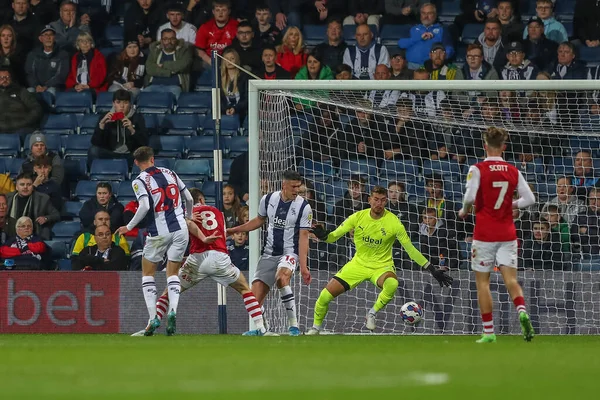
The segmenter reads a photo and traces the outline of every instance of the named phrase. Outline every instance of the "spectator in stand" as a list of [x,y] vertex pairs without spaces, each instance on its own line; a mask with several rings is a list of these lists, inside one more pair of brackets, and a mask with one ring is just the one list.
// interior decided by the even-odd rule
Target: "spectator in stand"
[[[74,260],[84,248],[95,245],[96,243],[94,234],[96,227],[104,225],[111,229],[111,215],[107,209],[100,208],[93,215],[93,221],[91,225],[84,228],[82,232],[77,234],[73,241],[73,246],[71,252],[71,259]],[[129,245],[124,236],[115,232],[112,236],[112,242],[123,250],[128,258],[130,255],[130,250]]]
[[350,80],[354,79],[352,73],[352,67],[348,65],[344,64],[340,64],[335,70],[335,79],[338,80]]
[[7,236],[6,232],[7,212],[7,198],[6,194],[2,193],[0,195],[0,245],[6,242]]
[[575,2],[574,15],[574,19],[573,19],[575,35],[576,39],[582,44],[588,47],[596,47],[600,46],[600,27],[599,23],[600,19],[600,2],[593,0],[578,0]]
[[186,7],[184,19],[191,24],[196,27],[200,26],[206,22],[211,18],[212,7],[212,3],[210,1],[194,0],[181,0],[180,2]]
[[350,0],[348,4],[348,10],[349,16],[346,17],[343,22],[344,25],[362,25],[360,24],[375,25],[379,30],[380,20],[382,15],[385,11],[385,7],[384,0]]
[[384,0],[384,12],[380,22],[383,26],[387,24],[394,25],[413,25],[418,22],[419,8],[428,1],[424,0]]
[[42,156],[47,156],[51,161],[51,165],[50,178],[48,179],[55,181],[60,186],[63,182],[65,173],[63,163],[59,155],[50,150],[47,149],[45,136],[40,130],[34,131],[30,137],[28,145],[30,150],[30,153],[21,166],[20,173],[26,173],[32,175],[34,172],[34,163],[36,159]]
[[297,7],[299,6],[287,0],[267,0],[268,7],[274,16],[275,25],[282,33],[289,26],[301,27],[302,23],[301,15]]
[[190,23],[184,21],[184,9],[182,4],[172,1],[166,8],[168,22],[160,26],[157,31],[156,37],[157,42],[161,40],[161,32],[166,29],[172,29],[176,34],[177,39],[181,39],[186,43],[192,46],[196,44],[196,27]]
[[226,49],[234,49],[239,55],[239,65],[253,72],[257,72],[262,66],[261,57],[261,49],[255,44],[253,26],[247,21],[241,21],[237,28],[237,35],[232,44]]
[[313,109],[315,114],[315,121],[314,128],[304,132],[300,141],[296,149],[296,155],[304,159],[320,162],[331,162],[334,166],[339,167],[340,159],[332,157],[331,138],[335,137],[339,132],[341,128],[337,115],[332,110],[333,107],[326,105],[322,105]]
[[16,82],[22,86],[26,86],[26,78],[24,72],[24,62],[26,53],[21,45],[17,43],[15,30],[9,25],[2,25],[0,28],[0,66],[8,68],[13,72]]
[[238,224],[238,213],[241,206],[239,197],[236,195],[235,186],[228,184],[223,186],[223,207],[222,211],[224,215],[226,228],[230,228]]
[[132,40],[125,44],[127,46],[122,50],[118,57],[115,58],[109,70],[107,78],[108,92],[115,92],[120,89],[125,90],[131,93],[132,103],[137,98],[143,86],[145,74],[145,68],[146,58],[141,51],[137,40]]
[[0,132],[9,132],[25,134],[31,132],[39,125],[39,121],[42,116],[42,109],[40,105],[33,94],[29,93],[25,88],[19,86],[17,83],[12,81],[12,75],[10,70],[5,67],[0,67],[0,111]]
[[419,222],[419,211],[416,205],[408,200],[406,192],[406,186],[404,182],[396,181],[388,181],[388,204],[386,208],[397,216],[404,226],[409,236],[416,237],[418,232]]
[[398,40],[398,47],[406,50],[406,58],[409,63],[409,69],[416,70],[420,68],[429,57],[430,51],[432,47],[435,43],[442,43],[446,50],[446,57],[451,60],[454,55],[454,48],[452,42],[451,36],[445,27],[439,23],[436,23],[437,17],[437,10],[435,4],[427,3],[420,8],[420,23],[412,27],[410,31],[410,37]]
[[[117,159],[122,158],[127,159],[131,167],[133,160],[132,154],[139,147],[148,145],[148,135],[143,116],[136,113],[131,102],[131,93],[122,89],[120,89],[113,93],[113,105],[110,111],[103,115],[94,131],[91,141],[91,146],[88,152],[88,165],[90,168],[94,159]],[[117,227],[122,225],[112,225]]]
[[408,64],[406,58],[406,52],[401,49],[399,51],[392,55],[390,60],[391,68],[391,74],[390,79],[395,80],[411,80],[413,76],[412,71],[408,69]]
[[578,198],[575,194],[575,188],[571,183],[571,179],[565,176],[563,176],[557,179],[557,196],[546,203],[543,207],[542,212],[546,212],[549,205],[558,205],[560,214],[569,224],[573,224],[577,217],[577,215],[586,211],[585,201]]
[[498,80],[499,78],[498,73],[494,67],[484,59],[483,47],[479,43],[474,43],[467,46],[466,57],[466,62],[462,69],[457,70],[455,80]]
[[248,167],[249,165],[248,152],[246,151],[235,157],[232,163],[229,176],[228,185],[233,187],[236,194],[238,194],[240,200],[247,203],[249,199],[249,182]]
[[296,26],[290,26],[285,33],[282,39],[282,43],[276,48],[277,52],[276,63],[290,73],[290,77],[293,79],[298,71],[306,64],[307,56],[306,50],[304,46],[302,33]]
[[288,26],[297,26],[300,30],[305,25],[321,25],[327,23],[330,19],[342,20],[347,14],[347,1],[343,0],[319,0],[315,1],[311,0],[298,0],[295,4],[290,6],[290,14],[288,14]]
[[350,66],[353,70],[354,77],[363,80],[374,79],[375,70],[377,65],[383,64],[390,68],[389,54],[386,47],[376,43],[373,39],[373,34],[368,25],[363,24],[357,26],[355,36],[357,43],[356,45],[348,46],[344,53],[343,59],[343,63]]
[[[600,177],[596,176],[593,163],[591,152],[590,150],[582,150],[577,152],[574,158],[574,176],[572,180],[572,183],[575,188],[588,188],[600,185]],[[586,195],[585,191],[581,191],[580,195]]]
[[260,3],[256,5],[255,12],[255,21],[253,25],[254,29],[258,37],[258,48],[264,48],[264,46],[277,46],[281,40],[281,31],[278,27],[271,23],[272,19],[272,15],[271,11],[266,3]]
[[552,79],[587,79],[587,71],[584,63],[580,63],[576,58],[574,45],[569,42],[565,42],[558,45],[557,56],[557,61],[548,66],[547,71],[551,76]]
[[479,35],[478,42],[481,44],[485,61],[499,70],[506,64],[506,54],[501,34],[502,30],[502,25],[498,19],[488,19],[484,26],[484,31]]
[[66,80],[70,69],[70,58],[66,51],[60,49],[56,43],[55,38],[55,31],[51,26],[47,25],[40,31],[39,40],[42,45],[37,47],[28,54],[26,59],[24,71],[26,72],[28,90],[33,93],[39,93],[48,92],[54,95],[65,87]]
[[129,8],[124,17],[124,33],[125,41],[137,40],[141,48],[147,48],[154,40],[157,35],[157,31],[159,27],[166,19],[163,6],[158,0],[136,0]]
[[456,38],[460,37],[466,24],[477,24],[484,23],[487,18],[498,18],[498,10],[495,0],[460,0],[460,6],[462,13],[455,18],[454,22],[454,26],[456,30],[455,34]]
[[70,54],[74,54],[75,52],[80,33],[87,33],[91,35],[89,23],[89,18],[81,18],[78,24],[77,19],[77,5],[69,0],[63,0],[60,5],[60,18],[50,24],[56,33],[56,42],[60,48],[65,50]]
[[327,40],[324,42],[316,46],[316,48],[324,57],[323,62],[333,71],[336,69],[338,65],[343,64],[344,53],[347,47],[347,45],[343,39],[342,26],[338,20],[332,20],[328,23],[327,32]]
[[551,232],[549,223],[545,221],[536,221],[533,225],[533,237],[524,241],[521,259],[519,263],[528,269],[541,270],[561,270],[565,267],[562,261],[561,244],[558,232]]
[[246,204],[246,206],[241,206],[238,211],[237,219],[240,224],[242,224],[246,223],[250,220],[249,215],[249,208]]
[[535,16],[528,21],[528,35],[524,42],[524,49],[526,58],[535,64],[540,70],[544,70],[557,60],[557,54],[558,44],[544,36],[544,22],[539,17]]
[[228,245],[227,247],[232,263],[242,271],[249,271],[249,251],[248,236],[247,232],[237,232],[232,235],[232,239],[228,241]]
[[[398,90],[391,90],[372,90],[365,95],[365,96],[370,102],[373,108],[388,108],[393,109],[396,105],[400,94]],[[374,76],[375,80],[391,80],[391,75],[390,68],[384,64],[380,64],[376,67]]]
[[425,188],[427,196],[425,207],[437,210],[437,217],[451,234],[456,231],[456,211],[459,207],[452,201],[445,198],[444,181],[441,177],[442,176],[434,175],[426,178],[426,184]]
[[332,221],[337,227],[352,214],[359,211],[369,208],[368,200],[368,196],[365,192],[367,180],[363,177],[355,174],[356,175],[351,175],[347,183],[348,188],[343,199],[339,200],[335,205],[333,219]]
[[416,119],[413,110],[412,101],[407,98],[400,98],[396,104],[396,116],[394,122],[394,129],[388,140],[384,140],[384,157],[386,160],[395,159],[399,160],[406,159],[418,159],[428,156],[427,150],[427,144],[425,140],[425,132],[431,129],[418,119]]
[[457,67],[453,64],[447,62],[446,55],[446,51],[444,45],[440,43],[436,43],[431,48],[430,55],[430,59],[425,61],[424,66],[427,71],[430,72],[429,80],[454,80],[457,72]]
[[30,0],[29,14],[36,19],[40,26],[44,26],[57,19],[59,16],[58,10],[54,1],[55,0]]
[[277,54],[276,49],[272,46],[269,45],[264,47],[262,51],[262,62],[263,66],[262,70],[257,75],[262,78],[267,80],[282,79],[290,79],[290,75],[288,71],[287,71],[277,64],[275,62]]
[[[565,28],[562,23],[556,20],[553,15],[554,3],[552,0],[536,0],[536,14],[544,23],[544,33],[547,38],[557,43],[567,42],[569,39]],[[528,34],[528,27],[525,27],[523,34],[523,39],[527,38]]]
[[223,60],[220,67],[220,80],[219,85],[221,88],[221,112],[225,115],[238,115],[240,123],[244,120],[248,111],[248,75],[234,65],[240,65],[240,59],[238,53],[232,48],[228,48],[223,53]]
[[127,270],[128,266],[129,258],[123,249],[117,245],[111,240],[112,236],[109,226],[105,225],[99,225],[95,227],[94,236],[94,244],[87,244],[72,261],[72,270],[97,271],[122,271]]
[[22,173],[16,177],[16,191],[8,194],[7,198],[8,216],[6,226],[7,236],[11,237],[16,235],[16,221],[21,217],[25,216],[31,218],[34,222],[34,233],[39,236],[44,240],[49,240],[51,237],[51,228],[54,223],[60,221],[60,213],[53,206],[48,195],[33,190],[33,179],[30,174]]
[[52,268],[51,257],[51,250],[41,238],[33,232],[33,221],[28,216],[23,216],[16,220],[16,236],[7,240],[0,248],[0,259],[5,260],[12,259],[14,262],[13,270],[47,270]]
[[238,21],[230,17],[231,11],[231,2],[228,0],[214,0],[212,12],[214,17],[210,20],[202,25],[197,32],[195,45],[198,57],[202,59],[206,65],[211,65],[211,51],[216,50],[220,55],[227,46],[231,45],[237,33]]
[[55,180],[51,180],[50,176],[52,169],[52,158],[47,155],[41,155],[35,159],[33,168],[34,172],[33,178],[34,178],[33,184],[35,191],[48,195],[53,206],[59,211],[61,211],[63,206],[62,192],[61,187]]
[[182,91],[187,92],[190,86],[190,70],[192,63],[192,52],[190,48],[183,40],[177,39],[174,30],[166,29],[161,32],[161,41],[154,42],[150,47],[150,52],[146,64],[145,91],[171,92],[177,99]]
[[77,50],[71,61],[71,69],[66,81],[66,88],[77,92],[88,91],[94,96],[99,92],[107,91],[107,85],[106,81],[107,71],[106,61],[103,54],[96,48],[92,36],[86,32],[81,32],[77,38],[76,45]]
[[578,215],[576,225],[582,253],[600,257],[600,188],[592,188],[589,193],[588,198],[588,206],[585,212]]
[[426,207],[421,215],[422,219],[418,229],[420,249],[421,253],[441,268],[455,268],[458,262],[458,258],[456,250],[457,246],[451,235],[440,219],[436,208]]
[[124,207],[116,198],[113,193],[111,184],[107,182],[98,182],[96,189],[96,196],[84,202],[82,207],[80,210],[79,215],[83,228],[92,231],[97,224],[97,215],[99,211],[106,211],[109,215],[109,220],[99,221],[108,224],[116,230],[119,227],[123,225],[123,215]]
[[506,43],[520,40],[524,27],[520,19],[515,15],[512,1],[502,0],[498,2],[497,7],[498,12],[497,17],[502,25],[502,41]]
[[559,207],[553,204],[547,206],[545,212],[541,216],[541,220],[547,221],[550,227],[551,232],[557,233],[560,240],[562,252],[571,252],[571,228],[569,224],[562,217],[559,212]]
[[538,72],[538,67],[529,60],[525,59],[525,55],[522,44],[519,42],[511,42],[507,47],[507,55],[508,62],[501,71],[500,76],[502,80],[529,80],[536,79]]
[[[434,117],[439,113],[441,103],[446,97],[444,91],[439,90],[430,92],[424,91],[416,91],[408,94],[408,98],[413,102],[413,111],[416,116],[421,118]],[[413,80],[429,80],[430,74],[423,66],[417,70],[413,71]]]
[[12,4],[13,14],[8,23],[13,27],[16,34],[15,38],[18,39],[18,46],[23,50],[24,54],[28,53],[34,46],[36,37],[39,31],[39,22],[29,11],[29,0],[12,0]]
[[[323,63],[323,54],[316,47],[308,56],[306,65],[300,69],[295,77],[296,80],[333,80],[334,76],[330,68]],[[318,104],[314,101],[303,99],[295,99],[295,106],[297,110],[302,110],[306,107],[312,107]],[[327,92],[320,92],[320,95],[327,97]]]

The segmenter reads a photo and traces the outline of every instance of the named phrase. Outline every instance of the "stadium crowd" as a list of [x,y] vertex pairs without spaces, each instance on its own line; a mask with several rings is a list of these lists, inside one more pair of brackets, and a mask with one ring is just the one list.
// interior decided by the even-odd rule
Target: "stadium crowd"
[[[0,177],[0,258],[8,261],[3,268],[102,270],[139,269],[144,227],[123,238],[113,232],[132,218],[137,208],[130,181],[138,172],[132,164],[132,152],[147,144],[158,150],[157,164],[174,169],[190,187],[200,187],[209,204],[215,197],[212,172],[211,63],[211,52],[216,49],[223,58],[218,76],[221,96],[222,132],[227,137],[224,164],[228,184],[223,189],[223,209],[228,227],[248,221],[247,70],[261,79],[485,80],[600,79],[600,3],[589,0],[477,0],[443,1],[403,0],[235,1],[85,0],[56,2],[52,0],[0,0],[0,169],[7,173]],[[513,126],[507,157],[521,168],[539,196],[539,206],[515,214],[524,267],[544,269],[600,269],[599,192],[600,139],[540,134],[540,127],[552,131],[598,132],[600,101],[595,93],[586,95],[563,92],[530,92],[468,93],[370,91],[354,105],[373,109],[374,113],[356,112],[298,97],[292,102],[297,161],[307,179],[301,191],[313,205],[315,223],[338,224],[355,211],[367,208],[366,195],[371,184],[387,184],[391,211],[396,212],[419,247],[435,264],[455,268],[465,268],[469,254],[473,220],[457,220],[463,190],[455,184],[464,180],[467,166],[483,155],[481,132],[486,125]],[[349,240],[331,246],[313,240],[311,248],[312,267],[340,266],[353,252]],[[246,234],[235,234],[228,245],[240,270],[248,268],[248,243]],[[410,267],[399,247],[398,266]]]

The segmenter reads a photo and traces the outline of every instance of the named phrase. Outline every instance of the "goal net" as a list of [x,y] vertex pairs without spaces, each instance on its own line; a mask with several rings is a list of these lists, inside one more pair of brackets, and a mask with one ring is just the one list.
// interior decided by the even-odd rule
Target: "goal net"
[[[354,212],[368,207],[368,193],[376,185],[388,188],[388,208],[402,221],[416,247],[435,265],[447,267],[455,280],[453,287],[442,289],[414,264],[399,245],[394,248],[394,260],[400,284],[395,297],[377,317],[377,333],[473,334],[482,332],[474,279],[469,267],[474,219],[460,220],[455,216],[460,208],[468,167],[484,158],[482,132],[490,126],[505,128],[511,136],[504,157],[519,168],[537,196],[537,204],[514,213],[519,240],[519,278],[536,331],[543,334],[600,334],[600,240],[599,235],[600,193],[592,189],[599,185],[594,171],[600,172],[600,107],[597,96],[600,82],[594,81],[250,81],[250,194],[251,216],[256,214],[261,195],[280,188],[282,172],[290,167],[299,171],[305,180],[302,194],[312,206],[314,222],[333,229]],[[314,280],[306,287],[297,275],[293,283],[300,326],[304,332],[312,325],[314,302],[331,277],[353,256],[355,248],[350,234],[331,245],[311,238],[308,263]],[[367,333],[363,323],[380,290],[367,281],[332,301],[323,328],[333,333]],[[499,273],[492,274],[495,325],[498,333],[519,333],[516,313]],[[287,319],[277,291],[273,291],[265,303],[268,321],[273,331],[287,332]],[[425,310],[424,320],[417,328],[403,324],[398,310],[402,304],[408,301],[417,301]],[[262,235],[251,236],[251,275],[262,249]]]

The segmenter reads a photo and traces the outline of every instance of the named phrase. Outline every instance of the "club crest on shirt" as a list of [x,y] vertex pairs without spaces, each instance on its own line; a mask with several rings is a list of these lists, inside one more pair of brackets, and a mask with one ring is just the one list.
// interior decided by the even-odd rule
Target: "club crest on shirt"
[[135,193],[138,193],[139,189],[139,187],[137,183],[136,182],[133,186],[133,189]]
[[472,177],[472,173],[470,170],[467,176],[467,181],[470,181]]
[[381,228],[381,234],[384,236],[386,236],[386,232],[384,228]]

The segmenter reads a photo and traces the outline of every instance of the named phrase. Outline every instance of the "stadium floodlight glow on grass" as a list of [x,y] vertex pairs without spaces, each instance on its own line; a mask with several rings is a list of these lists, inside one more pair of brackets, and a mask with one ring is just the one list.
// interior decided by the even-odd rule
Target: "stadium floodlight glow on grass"
[[[373,185],[398,181],[404,184],[408,202],[421,208],[430,205],[425,184],[430,176],[442,181],[445,202],[460,205],[468,168],[484,156],[480,134],[489,126],[504,127],[512,137],[505,158],[518,166],[538,196],[537,208],[556,196],[556,180],[562,175],[574,177],[573,159],[579,150],[591,150],[593,167],[600,169],[600,81],[580,80],[482,81],[478,80],[448,81],[395,80],[375,81],[249,80],[249,193],[250,216],[257,215],[259,201],[264,192],[279,190],[282,171],[291,168],[298,169],[315,188],[316,216],[331,215],[344,194],[348,179],[356,173],[364,178],[366,193]],[[431,286],[428,274],[410,270],[409,258],[399,252],[398,274],[401,284],[395,300],[382,311],[380,332],[399,333],[415,331],[401,322],[398,308],[406,301],[416,301],[425,308],[425,317],[417,332],[461,334],[480,333],[476,303],[475,288],[469,273],[469,225],[445,220],[443,206],[437,205],[437,220],[450,231],[445,238],[453,244],[443,247],[443,258],[431,243],[421,243],[421,251],[434,247],[429,257],[437,264],[442,258],[458,281],[451,290]],[[590,298],[592,272],[576,272],[600,266],[600,262],[585,254],[585,246],[575,242],[565,245],[549,260],[542,260],[529,227],[521,243],[520,279],[526,283],[524,287],[526,300],[535,306],[530,310],[540,333],[598,333],[595,325],[600,315]],[[314,302],[327,281],[353,254],[349,238],[329,247],[311,240],[309,268],[329,269],[328,278],[315,279],[308,289],[297,277],[293,282],[301,330],[311,326]],[[333,301],[324,328],[339,333],[361,333],[365,315],[379,291],[367,282]],[[276,291],[266,300],[267,318],[274,331],[285,332],[286,318]],[[261,233],[255,231],[250,234],[250,277],[254,273],[262,246]],[[321,133],[328,138],[310,161],[304,161],[296,151],[302,143],[312,146]],[[514,313],[503,284],[492,285],[499,298],[494,313]],[[409,232],[415,244],[419,246],[420,214],[399,216],[416,223]],[[441,304],[454,304],[453,311],[433,310],[432,296],[442,297]],[[504,333],[518,333],[518,325],[510,323]],[[345,140],[345,154],[334,150]],[[349,139],[358,134],[365,146]],[[549,233],[549,241],[560,237]],[[318,221],[333,226],[329,219]],[[329,159],[320,157],[329,151]],[[525,210],[533,215],[539,210]],[[542,308],[544,315],[536,318]]]

